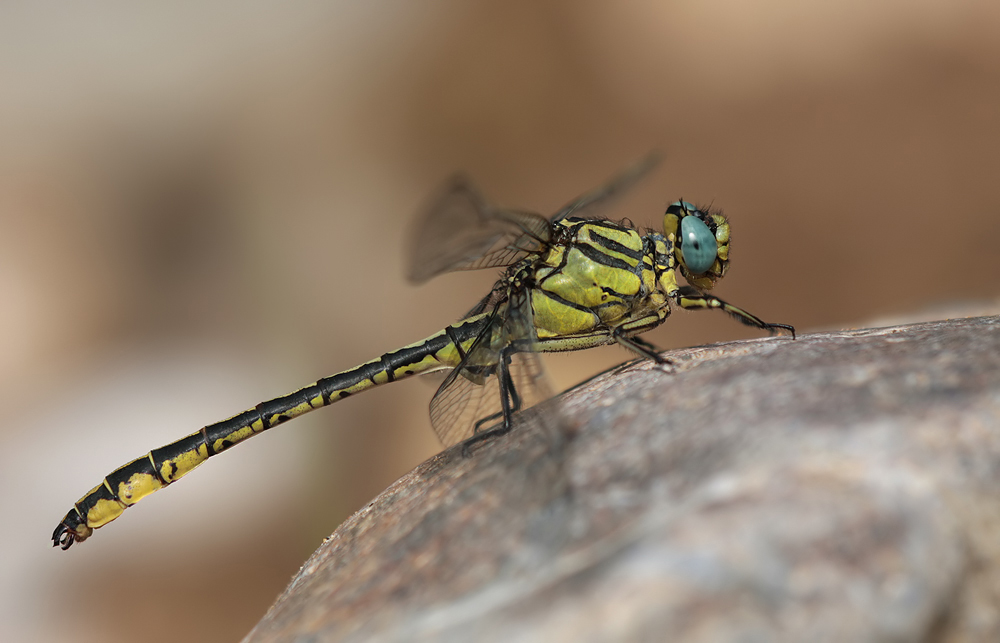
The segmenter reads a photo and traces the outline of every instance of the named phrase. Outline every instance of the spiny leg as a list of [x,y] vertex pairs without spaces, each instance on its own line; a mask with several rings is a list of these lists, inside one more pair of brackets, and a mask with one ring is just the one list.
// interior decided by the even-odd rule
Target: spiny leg
[[[522,405],[521,398],[510,374],[510,363],[513,355],[516,351],[515,343],[512,343],[502,349],[497,367],[497,374],[502,410],[476,422],[474,435],[463,444],[462,450],[465,457],[470,457],[473,447],[483,442],[507,433],[512,427],[512,416],[520,410]],[[503,416],[503,423],[483,432],[482,427]]]
[[621,333],[619,329],[615,329],[612,333],[612,338],[620,345],[634,352],[640,356],[651,360],[659,364],[672,364],[670,359],[660,354],[662,350],[639,336],[628,337]]
[[657,353],[663,352],[663,349],[659,347],[651,342],[640,336],[635,336],[630,339],[639,344],[647,349]]
[[[479,435],[483,432],[483,428],[489,426],[496,420],[502,417],[504,418],[504,432],[510,429],[510,418],[512,414],[520,411],[522,404],[515,385],[509,373],[509,369],[503,369],[506,373],[506,378],[502,375],[498,375],[498,381],[501,387],[501,400],[502,409],[477,421],[474,426],[474,435]],[[505,389],[510,394],[509,401],[505,394]],[[506,387],[502,382],[507,381]]]
[[480,435],[483,431],[484,427],[488,427],[495,421],[499,419],[503,416],[503,411],[501,410],[479,419],[474,425],[473,431],[473,435]]
[[792,339],[796,337],[794,327],[790,325],[765,322],[754,315],[742,309],[732,305],[712,295],[703,294],[691,288],[681,288],[674,296],[675,302],[684,309],[721,309],[745,325],[770,331],[786,330],[791,333]]

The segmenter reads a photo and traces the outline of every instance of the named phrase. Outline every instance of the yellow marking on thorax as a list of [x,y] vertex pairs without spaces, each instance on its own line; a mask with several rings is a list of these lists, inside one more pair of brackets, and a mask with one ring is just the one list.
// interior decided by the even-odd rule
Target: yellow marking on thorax
[[612,305],[601,307],[598,311],[599,318],[605,323],[611,325],[617,325],[614,323],[621,319],[629,313],[632,308],[619,300],[619,303]]
[[642,290],[646,293],[650,293],[655,289],[656,279],[655,271],[653,269],[653,259],[648,255],[644,257],[644,263],[641,275]]
[[583,226],[578,238],[578,243],[586,243],[600,252],[623,261],[634,268],[640,262],[635,257],[620,253],[606,247],[593,239],[592,233],[611,240],[635,252],[642,252],[642,238],[635,230],[620,230],[613,228],[609,228],[589,226]]
[[642,284],[640,277],[633,272],[603,265],[591,260],[576,248],[570,251],[567,263],[559,272],[552,274],[552,268],[543,273],[539,270],[541,288],[554,294],[567,301],[589,308],[593,308],[608,302],[610,295],[602,289],[602,285],[625,295],[633,295],[639,292]]
[[578,333],[593,329],[599,321],[597,315],[590,311],[582,311],[555,300],[540,291],[532,291],[531,296],[531,303],[534,313],[534,322],[539,339]]
[[662,292],[668,294],[672,294],[678,290],[678,286],[676,278],[676,273],[672,270],[667,270],[660,273],[659,280],[659,287]]

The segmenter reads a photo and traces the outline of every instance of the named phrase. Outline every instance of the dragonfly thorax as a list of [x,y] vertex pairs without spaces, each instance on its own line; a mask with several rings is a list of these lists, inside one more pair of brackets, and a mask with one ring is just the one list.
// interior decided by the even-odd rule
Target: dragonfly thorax
[[[554,242],[532,262],[530,269],[533,276],[530,294],[535,328],[540,339],[578,334],[601,328],[614,327],[631,317],[637,309],[649,309],[649,298],[657,289],[657,273],[655,269],[653,242],[649,236],[642,236],[633,228],[608,221],[568,218],[558,222]],[[665,260],[672,263],[672,257],[666,250],[666,240],[660,235],[654,235],[661,239],[661,251]],[[661,307],[667,305],[662,297],[655,305]]]

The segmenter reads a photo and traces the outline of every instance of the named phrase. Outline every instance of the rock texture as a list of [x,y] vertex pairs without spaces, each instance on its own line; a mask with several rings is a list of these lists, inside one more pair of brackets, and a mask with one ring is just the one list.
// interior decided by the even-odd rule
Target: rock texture
[[648,362],[633,362],[596,378],[520,416],[519,427],[466,457],[455,447],[422,464],[345,522],[313,555],[246,641],[532,641],[1000,641],[1000,317],[982,317],[882,328],[738,342],[672,351],[673,373]]

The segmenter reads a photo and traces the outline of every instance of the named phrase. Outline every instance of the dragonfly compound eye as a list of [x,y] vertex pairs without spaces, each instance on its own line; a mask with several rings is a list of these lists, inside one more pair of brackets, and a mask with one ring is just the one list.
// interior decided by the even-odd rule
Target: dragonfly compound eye
[[709,270],[717,258],[718,244],[715,236],[704,222],[696,216],[684,216],[681,223],[680,245],[685,264],[690,272],[696,274],[704,273]]

